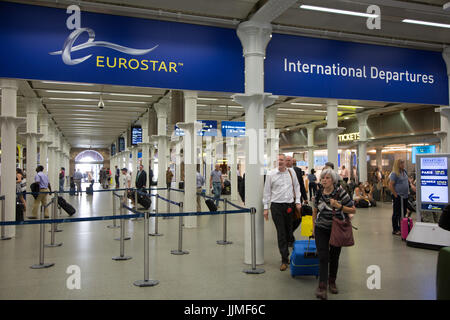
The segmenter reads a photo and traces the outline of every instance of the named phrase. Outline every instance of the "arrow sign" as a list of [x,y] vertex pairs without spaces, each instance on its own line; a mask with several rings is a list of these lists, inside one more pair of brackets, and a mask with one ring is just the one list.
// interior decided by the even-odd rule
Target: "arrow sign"
[[430,193],[429,199],[432,201],[436,200],[434,199],[438,199],[441,197],[437,196],[434,196],[434,193],[432,193],[431,195]]

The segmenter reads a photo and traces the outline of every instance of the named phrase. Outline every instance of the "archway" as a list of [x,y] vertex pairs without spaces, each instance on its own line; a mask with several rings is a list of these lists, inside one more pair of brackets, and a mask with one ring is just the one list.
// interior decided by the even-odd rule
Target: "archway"
[[88,172],[91,172],[94,181],[99,181],[99,173],[104,164],[104,157],[98,152],[94,150],[86,150],[79,153],[75,158],[75,170],[79,169],[83,174],[84,182],[88,182],[87,180]]

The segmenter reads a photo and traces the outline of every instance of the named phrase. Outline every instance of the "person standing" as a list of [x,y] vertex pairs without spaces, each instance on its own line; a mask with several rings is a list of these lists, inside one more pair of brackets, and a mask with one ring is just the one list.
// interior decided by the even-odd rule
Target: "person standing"
[[147,174],[145,170],[144,171],[144,166],[141,164],[140,163],[139,170],[137,173],[135,185],[137,189],[141,191],[145,191],[146,186],[147,182]]
[[197,211],[200,212],[201,212],[201,198],[200,194],[202,194],[204,183],[205,185],[205,180],[203,176],[203,175],[200,174],[200,165],[197,165],[196,178],[197,197]]
[[309,175],[308,173],[309,188],[309,192],[310,200],[316,195],[317,189],[317,182],[316,184],[317,179],[315,175],[315,170],[313,169],[311,169],[311,173]]
[[349,173],[347,168],[343,165],[341,171],[341,173],[340,174],[342,178],[345,183],[348,183],[349,177]]
[[63,167],[61,167],[59,175],[59,191],[62,192],[64,191],[65,173],[65,168]]
[[216,206],[218,207],[221,194],[224,187],[224,183],[221,170],[220,169],[220,165],[216,163],[215,168],[216,169],[211,172],[210,181],[210,190],[212,187],[214,196],[216,202]]
[[77,169],[73,176],[75,184],[76,184],[77,190],[76,195],[82,195],[81,184],[82,178],[83,180],[83,175],[80,171],[80,169]]
[[170,168],[171,167],[168,167],[166,173],[166,182],[167,188],[168,190],[171,186],[171,183],[174,175],[173,174]]
[[122,174],[120,178],[120,187],[121,189],[125,189],[123,195],[123,201],[126,202],[129,190],[126,189],[131,189],[131,183],[132,179],[129,173],[128,174],[128,169],[124,167],[124,168],[121,169]]
[[116,189],[120,188],[119,187],[119,183],[120,171],[117,165],[115,167],[115,177]]
[[[41,164],[36,169],[37,175],[36,173],[35,179],[35,183],[36,181],[39,185],[39,192],[51,192],[51,187],[50,185],[48,176],[43,172],[44,168]],[[32,216],[27,218],[32,219],[37,219],[38,215],[37,210],[38,212],[39,204],[44,207],[47,203],[47,193],[39,193],[37,197],[34,201],[32,211]],[[45,208],[44,212],[45,218],[49,218],[48,208]]]
[[316,292],[316,297],[322,299],[327,299],[327,281],[330,293],[337,294],[336,280],[339,262],[341,247],[335,247],[329,244],[330,241],[333,216],[339,219],[347,218],[351,220],[356,210],[352,200],[345,190],[340,185],[338,187],[339,175],[329,168],[322,171],[320,177],[323,190],[319,191],[314,201],[313,218],[313,237],[315,238],[319,261],[319,285]]
[[267,174],[264,187],[263,201],[264,207],[264,217],[267,222],[268,220],[269,207],[272,214],[272,218],[276,227],[278,247],[281,255],[281,262],[280,271],[284,271],[288,268],[289,260],[289,253],[288,244],[291,240],[293,227],[293,217],[296,207],[299,211],[301,208],[301,200],[300,185],[293,169],[287,168],[285,162],[285,155],[281,154],[278,157],[278,167],[272,170]]
[[[392,172],[389,177],[390,179],[389,188],[391,192],[393,199],[393,205],[392,226],[394,235],[401,235],[401,229],[400,227],[402,214],[406,217],[408,203],[409,189],[409,182],[407,173],[405,169],[405,161],[401,159],[396,159],[394,163]],[[402,200],[403,202],[403,213],[401,212],[402,206]]]

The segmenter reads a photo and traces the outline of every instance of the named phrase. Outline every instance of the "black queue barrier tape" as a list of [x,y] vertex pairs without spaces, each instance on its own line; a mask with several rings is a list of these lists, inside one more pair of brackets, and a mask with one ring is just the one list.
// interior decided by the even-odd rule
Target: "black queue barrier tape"
[[156,195],[158,198],[170,203],[177,206],[181,206],[181,202],[176,202],[165,198],[159,195]]

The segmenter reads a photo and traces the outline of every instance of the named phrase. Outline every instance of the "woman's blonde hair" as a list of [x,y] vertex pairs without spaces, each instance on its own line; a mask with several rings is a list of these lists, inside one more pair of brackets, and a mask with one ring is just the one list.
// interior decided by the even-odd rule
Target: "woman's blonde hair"
[[397,176],[401,174],[400,169],[400,163],[405,161],[401,159],[396,159],[394,162],[392,172],[394,172]]

